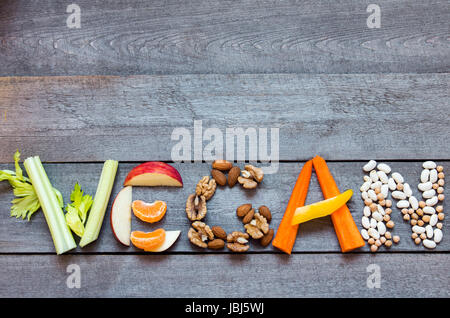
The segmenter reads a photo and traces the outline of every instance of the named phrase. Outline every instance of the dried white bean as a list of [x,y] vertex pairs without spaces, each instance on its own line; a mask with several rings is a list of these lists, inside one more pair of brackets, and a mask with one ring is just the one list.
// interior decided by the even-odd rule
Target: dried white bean
[[386,227],[384,223],[384,222],[381,221],[377,223],[377,228],[378,232],[380,235],[384,235],[386,232]]
[[435,229],[434,232],[434,242],[437,243],[441,242],[443,236],[443,232],[439,229]]
[[437,182],[438,178],[438,174],[436,169],[434,169],[430,171],[429,180],[432,184],[433,183]]
[[425,227],[427,238],[431,239],[433,236],[433,227],[430,225],[428,225]]
[[382,183],[381,181],[377,181],[373,183],[370,185],[371,190],[372,189],[379,188],[381,188],[382,184]]
[[375,239],[379,239],[380,237],[380,233],[379,235],[378,231],[373,228],[370,228],[368,231],[369,236],[373,237]]
[[432,214],[434,215],[431,215],[429,223],[431,226],[435,226],[436,225],[438,221],[438,217],[437,214]]
[[430,206],[426,206],[422,209],[425,214],[435,214],[436,212],[434,208]]
[[377,224],[377,221],[373,218],[371,218],[370,221],[370,228],[376,228]]
[[412,196],[412,191],[410,185],[408,183],[404,183],[404,186],[403,191],[406,195],[408,197]]
[[366,191],[370,189],[371,182],[366,182],[360,187],[360,191],[362,192]]
[[378,171],[377,174],[379,179],[383,184],[387,184],[388,180],[389,179],[384,171]]
[[367,191],[369,198],[373,201],[377,201],[378,198],[377,197],[376,192],[375,194],[374,190],[368,190],[368,193]]
[[385,199],[386,198],[388,197],[389,189],[388,185],[386,184],[385,184],[381,186],[381,193]]
[[393,178],[389,178],[388,183],[389,188],[392,192],[393,191],[396,189],[396,184],[394,179]]
[[407,196],[406,195],[404,192],[400,191],[394,191],[392,192],[392,196],[394,199],[401,200],[405,200]]
[[398,185],[400,182],[401,184],[405,181],[404,180],[403,176],[400,173],[396,172],[394,172],[393,174],[392,172],[392,177]]
[[425,232],[425,228],[417,225],[416,225],[412,227],[412,230],[414,233],[421,234]]
[[418,185],[418,189],[423,192],[428,190],[432,189],[432,183],[428,181],[429,182],[419,183]]
[[364,200],[368,199],[368,193],[366,192],[362,192],[361,195],[362,199]]
[[370,182],[371,183],[372,182],[371,178],[367,175],[364,175],[363,178],[364,182]]
[[370,227],[370,221],[368,217],[364,216],[363,218],[362,216],[362,226],[367,229],[371,228]]
[[373,219],[374,219],[379,222],[383,220],[383,216],[378,212],[374,212],[372,215]]
[[369,235],[367,230],[365,229],[361,229],[361,234],[363,238],[363,239],[367,241],[369,239]]
[[425,161],[423,164],[423,168],[426,169],[435,169],[436,167],[436,163],[432,161]]
[[375,170],[371,170],[369,175],[373,182],[379,181],[379,178],[377,172]]
[[429,199],[436,195],[436,191],[433,189],[429,189],[431,190],[428,190],[424,192],[423,192],[422,196],[424,197],[422,198]]
[[418,201],[416,197],[415,196],[411,196],[409,199],[409,203],[410,203],[412,208],[415,210],[417,210],[419,207]]
[[377,164],[375,160],[371,160],[363,166],[363,170],[367,172],[371,171],[372,170],[376,167]]
[[433,249],[436,247],[436,243],[435,242],[431,240],[425,239],[423,242],[423,244],[426,248]]
[[432,198],[426,200],[426,202],[425,202],[427,206],[433,206],[437,204],[438,202],[438,198],[437,196],[433,196]]
[[429,177],[430,171],[427,169],[423,169],[425,170],[422,170],[420,178],[421,182],[424,183],[429,181]]
[[368,217],[371,216],[371,212],[370,207],[366,206],[365,206],[363,210],[363,212],[364,216]]
[[378,212],[383,216],[386,214],[384,208],[379,204],[378,203],[377,208]]
[[408,208],[409,206],[409,201],[405,200],[401,200],[397,202],[397,206],[399,209]]
[[387,164],[381,163],[377,165],[378,170],[382,171],[386,174],[389,174],[391,172],[391,168]]

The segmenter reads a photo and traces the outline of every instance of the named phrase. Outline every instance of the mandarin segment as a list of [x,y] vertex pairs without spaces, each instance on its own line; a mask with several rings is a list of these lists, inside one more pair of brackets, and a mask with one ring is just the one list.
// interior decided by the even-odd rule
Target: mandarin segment
[[145,251],[150,251],[158,248],[163,245],[164,241],[165,241],[166,233],[164,229],[158,229],[152,232],[133,231],[131,234],[130,239],[134,246]]
[[167,204],[163,201],[156,201],[152,203],[147,203],[141,200],[137,200],[132,202],[132,209],[135,216],[144,222],[153,223],[160,221],[164,216],[166,212],[167,208]]

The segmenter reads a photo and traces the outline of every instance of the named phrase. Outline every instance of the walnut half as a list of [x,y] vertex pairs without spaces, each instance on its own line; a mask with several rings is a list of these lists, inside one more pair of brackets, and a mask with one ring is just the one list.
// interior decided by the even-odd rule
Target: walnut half
[[269,226],[266,218],[260,214],[259,213],[255,213],[254,218],[250,223],[244,225],[245,228],[248,234],[254,239],[258,239],[262,238],[265,234],[267,234],[269,230]]
[[191,194],[188,198],[186,202],[186,213],[189,220],[194,221],[201,220],[206,216],[207,210],[206,203],[206,199],[204,196],[200,196],[200,197],[195,194]]
[[205,176],[197,183],[196,188],[196,195],[200,197],[200,196],[204,196],[206,200],[208,200],[214,195],[216,188],[216,181],[208,176]]
[[191,243],[197,246],[202,248],[206,248],[208,246],[206,242],[205,241],[214,239],[214,235],[212,231],[209,226],[202,222],[197,221],[192,224],[192,226],[188,233],[188,237]]
[[244,252],[248,250],[249,249],[249,245],[247,245],[249,236],[247,233],[239,232],[238,231],[234,231],[227,236],[227,248],[234,252]]

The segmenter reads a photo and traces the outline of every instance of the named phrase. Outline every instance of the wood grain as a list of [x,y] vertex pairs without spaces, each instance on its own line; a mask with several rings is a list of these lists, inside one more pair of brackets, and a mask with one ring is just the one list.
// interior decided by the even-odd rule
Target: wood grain
[[213,0],[171,1],[126,1],[80,0],[76,2],[81,8],[81,29],[69,29],[66,25],[68,1],[57,0],[43,3],[34,1],[0,1],[0,62],[0,76],[81,75],[100,75],[223,73],[408,73],[450,72],[448,36],[450,13],[447,0],[381,0],[376,2],[381,8],[381,29],[369,29],[365,23],[369,15],[366,11],[369,1],[350,0],[336,1],[261,1],[253,0],[231,1]]
[[[12,292],[23,297],[206,297],[223,297],[227,298],[244,297],[256,298],[267,297],[410,297],[449,297],[448,281],[450,277],[446,265],[450,260],[450,254],[423,255],[403,254],[388,254],[366,255],[307,254],[289,256],[285,255],[134,255],[123,256],[118,255],[46,256],[32,255],[34,256],[14,255],[2,256],[0,297],[11,297]],[[65,269],[71,264],[79,265],[81,275],[80,288],[69,289],[65,283],[69,275]],[[381,278],[380,288],[371,289],[367,287],[367,281],[373,270],[366,271],[371,263],[379,266]]]
[[[271,225],[276,230],[280,222],[302,163],[281,163],[278,174],[267,175],[259,188],[254,191],[245,191],[237,185],[231,189],[227,187],[219,188],[214,196],[208,203],[208,213],[205,221],[210,225],[221,225],[228,233],[235,230],[243,230],[243,225],[236,215],[235,210],[239,205],[249,202],[255,206],[266,205],[271,209],[273,217]],[[182,234],[174,246],[170,249],[169,253],[211,253],[211,250],[204,250],[191,245],[187,238],[187,234],[190,224],[185,214],[185,204],[187,196],[194,192],[195,186],[199,179],[210,172],[210,164],[174,164],[183,177],[184,188],[144,187],[133,187],[133,200],[139,199],[149,202],[162,199],[168,203],[168,210],[164,219],[156,224],[146,224],[132,216],[132,229],[147,231],[162,227],[168,230],[181,230]],[[54,253],[54,247],[42,212],[37,212],[30,222],[8,217],[12,193],[8,184],[3,181],[0,185],[0,253]],[[59,189],[67,201],[74,184],[78,181],[86,193],[94,194],[101,170],[102,164],[92,163],[88,164],[46,164],[45,168],[53,185]],[[326,217],[300,225],[299,233],[293,252],[297,253],[314,252],[341,252],[330,218]],[[330,162],[329,166],[341,190],[354,189],[354,196],[348,205],[357,225],[361,229],[361,222],[363,203],[360,197],[359,187],[362,183],[362,162]],[[416,246],[411,239],[411,226],[402,220],[400,211],[395,208],[391,218],[397,223],[392,234],[401,236],[400,245],[395,245],[389,250],[381,249],[388,252],[441,252],[450,250],[450,241],[447,236],[450,232],[449,223],[444,219],[444,239],[435,250],[428,250],[421,246]],[[99,239],[94,243],[82,249],[78,247],[70,253],[128,253],[141,251],[133,247],[125,247],[118,243],[113,236],[109,222],[110,205],[107,212]],[[415,186],[418,182],[421,170],[421,162],[388,162],[394,170],[400,172],[411,185],[415,194],[419,197],[419,192]],[[121,163],[113,190],[113,197],[118,193],[128,172],[135,164]],[[306,204],[324,199],[314,173],[313,174]],[[252,241],[250,252],[279,253],[273,246],[262,248],[258,242]],[[450,162],[443,162],[445,172],[450,170]],[[366,246],[355,252],[368,252],[370,248]],[[2,164],[0,169],[13,168],[13,165]],[[444,194],[450,198],[448,188]],[[223,253],[230,252],[224,248]]]
[[[405,159],[448,159],[450,151],[446,136],[450,136],[450,105],[448,95],[449,73],[441,74],[310,75],[277,74],[267,75],[205,75],[116,77],[112,76],[78,77],[14,77],[0,78],[0,111],[5,112],[0,124],[0,162],[10,162],[12,153],[18,148],[26,155],[40,155],[45,162],[83,162],[102,161],[112,158],[122,161],[172,160],[171,151],[179,139],[170,140],[175,128],[187,128],[193,138],[194,120],[202,120],[203,132],[208,128],[218,128],[223,135],[224,152],[226,147],[225,137],[227,128],[268,128],[279,128],[279,156],[281,160],[295,161],[308,159],[315,154],[320,154],[330,160]],[[191,159],[195,149],[191,141]],[[203,147],[210,142],[204,141]]]

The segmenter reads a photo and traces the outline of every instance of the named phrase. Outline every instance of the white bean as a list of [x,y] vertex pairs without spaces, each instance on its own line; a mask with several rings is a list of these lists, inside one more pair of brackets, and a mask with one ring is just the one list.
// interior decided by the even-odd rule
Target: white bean
[[433,236],[433,227],[430,225],[428,225],[425,227],[427,238],[431,239]]
[[435,226],[436,225],[438,221],[438,217],[437,214],[432,214],[434,215],[431,215],[429,223],[431,226]]
[[386,198],[388,197],[389,189],[389,188],[387,184],[383,184],[385,185],[382,185],[381,190],[381,192],[385,199]]
[[426,169],[435,169],[436,167],[436,163],[432,161],[425,161],[423,164],[423,168]]
[[405,181],[404,180],[403,176],[399,173],[398,172],[394,172],[393,174],[392,172],[392,177],[395,181],[397,184],[401,184]]
[[364,216],[368,217],[371,216],[371,212],[370,207],[366,206],[365,206],[363,210],[363,212]]
[[362,192],[361,195],[362,199],[364,200],[368,199],[368,193],[366,192]]
[[384,222],[381,221],[377,223],[377,228],[378,232],[380,235],[384,235],[386,232],[386,227],[384,223]]
[[373,228],[369,228],[371,229],[368,229],[368,234],[375,239],[379,239],[380,237],[380,233],[379,235],[378,231]]
[[441,242],[443,236],[443,232],[439,229],[435,229],[434,232],[434,242],[437,243]]
[[423,192],[428,190],[432,189],[432,183],[428,181],[429,182],[419,183],[418,185],[418,189]]
[[368,193],[367,191],[369,198],[373,201],[377,201],[378,198],[377,197],[376,192],[375,194],[374,190],[368,190]]
[[391,168],[387,164],[381,163],[377,165],[378,170],[382,171],[386,174],[389,174],[391,172]]
[[383,216],[378,212],[374,212],[372,215],[373,219],[374,219],[379,222],[383,220]]
[[380,188],[382,186],[382,182],[381,181],[377,181],[373,183],[370,185],[370,188],[374,190],[376,188]]
[[377,208],[378,212],[383,216],[386,214],[384,208],[379,204],[378,203]]
[[436,193],[434,189],[429,189],[431,190],[424,191],[422,195],[424,197],[422,198],[429,199],[436,195]]
[[426,248],[433,249],[436,247],[436,243],[435,242],[431,240],[425,239],[423,242],[423,244]]
[[425,170],[422,170],[420,178],[421,182],[424,183],[429,181],[429,177],[430,171],[427,169],[423,169]]
[[365,241],[366,239],[366,242],[369,238],[369,235],[367,230],[365,229],[361,229],[361,234]]
[[376,228],[377,224],[377,221],[373,218],[371,218],[370,221],[370,228]]
[[377,164],[375,160],[371,160],[363,166],[363,170],[367,172],[371,171],[372,170],[376,167],[376,163]]
[[437,196],[433,196],[432,198],[426,200],[426,202],[425,202],[427,206],[433,206],[437,204],[438,202],[438,198]]
[[377,172],[375,170],[371,170],[369,175],[373,182],[375,182],[379,181],[379,178]]
[[367,229],[371,228],[370,227],[370,221],[368,217],[364,216],[363,218],[362,216],[362,226]]
[[404,183],[404,185],[403,192],[407,195],[405,196],[410,197],[412,195],[412,191],[410,185],[408,183]]
[[403,200],[407,197],[405,193],[401,191],[393,191],[392,193],[392,197],[395,199],[399,200]]
[[387,184],[389,178],[387,176],[385,172],[380,170],[380,171],[377,172],[377,174],[379,179],[383,184]]
[[426,206],[422,209],[425,214],[434,214],[436,213],[434,208],[430,206]]
[[397,206],[399,209],[408,208],[409,206],[409,201],[405,200],[401,200],[397,202]]
[[396,184],[394,179],[393,178],[389,178],[388,183],[389,188],[392,192],[393,191],[396,189]]
[[412,227],[412,230],[414,233],[421,234],[425,232],[425,228],[417,225],[416,225]]
[[438,178],[438,174],[436,169],[433,169],[430,171],[429,180],[432,184],[433,183],[437,182]]
[[415,210],[417,210],[419,207],[418,201],[416,197],[415,196],[411,196],[409,199],[409,203],[410,203],[412,208]]
[[362,192],[366,191],[370,189],[371,182],[366,182],[360,187],[360,191]]
[[368,182],[369,180],[370,184],[372,182],[371,178],[367,175],[364,175],[363,178],[364,182]]

